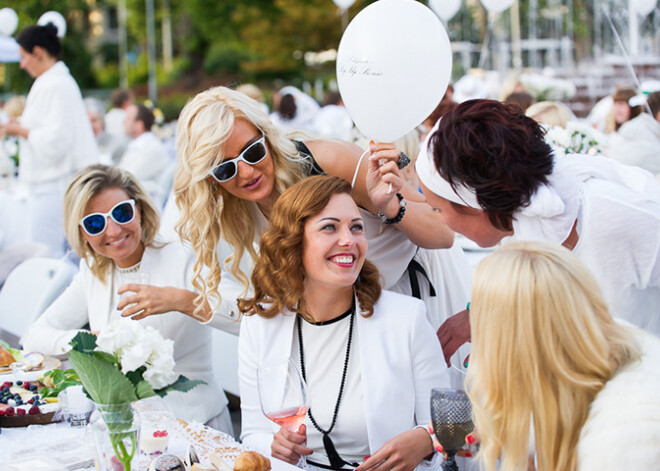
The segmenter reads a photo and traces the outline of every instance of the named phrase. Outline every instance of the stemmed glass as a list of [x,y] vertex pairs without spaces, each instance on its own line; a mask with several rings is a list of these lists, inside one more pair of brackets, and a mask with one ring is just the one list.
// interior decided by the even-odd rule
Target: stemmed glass
[[[310,405],[310,400],[308,388],[299,370],[293,361],[289,358],[264,364],[258,368],[257,380],[262,411],[267,418],[290,431],[297,433],[300,426],[304,420]],[[305,457],[301,456],[297,466],[306,469],[306,462]]]
[[447,460],[443,465],[443,471],[459,471],[455,459],[455,453],[465,445],[465,438],[474,428],[472,420],[472,409],[470,401],[466,393],[462,390],[448,389],[433,389],[431,393],[431,416],[436,437],[447,453]]

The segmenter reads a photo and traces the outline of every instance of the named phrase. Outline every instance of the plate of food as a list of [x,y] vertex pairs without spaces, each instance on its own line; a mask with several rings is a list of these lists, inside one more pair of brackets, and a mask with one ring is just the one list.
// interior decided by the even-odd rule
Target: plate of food
[[40,377],[44,372],[61,367],[61,362],[59,359],[42,354],[38,352],[27,352],[10,347],[6,342],[0,340],[0,375],[11,374],[15,377],[10,379],[33,381]]

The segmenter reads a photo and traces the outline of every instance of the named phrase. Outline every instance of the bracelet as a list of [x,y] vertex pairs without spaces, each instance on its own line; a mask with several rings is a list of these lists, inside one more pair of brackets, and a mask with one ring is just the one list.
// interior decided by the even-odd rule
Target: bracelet
[[396,195],[398,199],[400,208],[397,214],[393,219],[389,219],[381,212],[378,213],[378,215],[385,224],[397,224],[402,220],[405,213],[406,203],[402,195],[397,192]]

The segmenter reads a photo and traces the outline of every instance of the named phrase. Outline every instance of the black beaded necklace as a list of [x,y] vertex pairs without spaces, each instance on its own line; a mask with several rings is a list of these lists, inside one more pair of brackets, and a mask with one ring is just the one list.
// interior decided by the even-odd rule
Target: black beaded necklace
[[[308,410],[308,414],[311,422],[315,429],[323,435],[323,444],[332,469],[341,469],[345,465],[353,467],[357,467],[359,463],[351,463],[344,460],[337,451],[329,435],[335,426],[345,383],[350,355],[350,351],[352,340],[353,329],[355,313],[355,301],[353,301],[350,314],[348,341],[340,386],[338,395],[334,410],[330,427],[327,431],[322,429],[318,424],[312,414],[311,406]],[[301,370],[303,378],[307,382],[304,358],[304,353],[302,333],[301,317],[299,314],[296,319],[297,324]]]

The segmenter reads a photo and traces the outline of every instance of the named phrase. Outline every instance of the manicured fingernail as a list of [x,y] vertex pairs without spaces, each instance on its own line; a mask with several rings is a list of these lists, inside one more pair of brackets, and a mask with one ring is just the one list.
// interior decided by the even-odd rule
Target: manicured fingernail
[[365,461],[369,459],[370,457],[370,455],[366,456],[363,458],[363,461]]
[[428,426],[428,431],[430,435],[434,435],[434,433],[433,429],[431,425]]
[[443,446],[436,446],[435,448],[437,452],[442,454],[444,451],[445,450],[441,447]]
[[464,456],[467,457],[472,457],[472,454],[468,451],[467,453],[466,451]]
[[464,366],[466,369],[469,365],[469,361],[470,355],[469,355],[465,358],[464,362]]
[[467,435],[466,438],[466,442],[470,445],[471,445],[475,442],[475,438],[471,435]]

